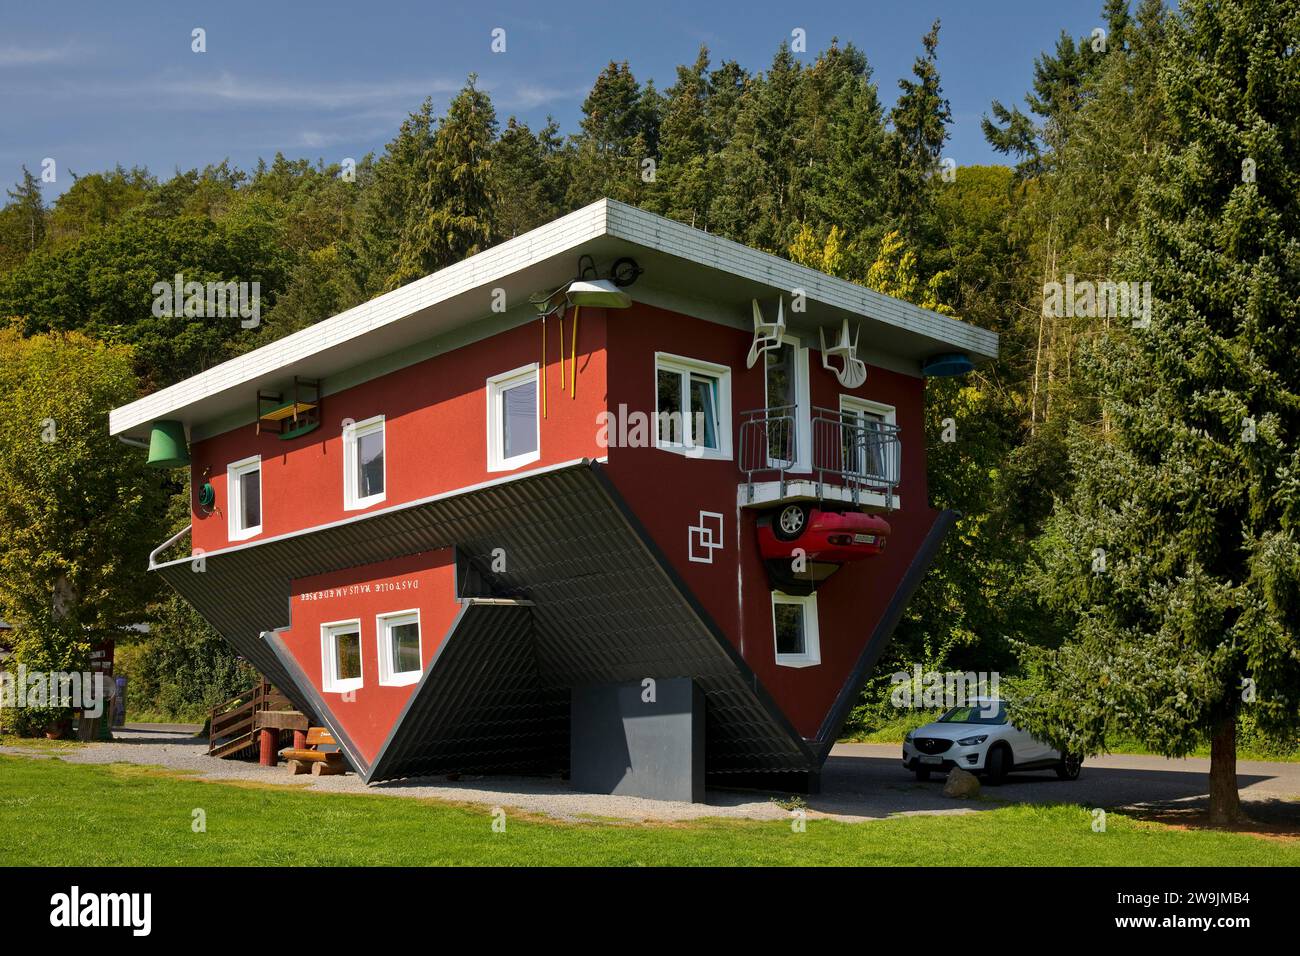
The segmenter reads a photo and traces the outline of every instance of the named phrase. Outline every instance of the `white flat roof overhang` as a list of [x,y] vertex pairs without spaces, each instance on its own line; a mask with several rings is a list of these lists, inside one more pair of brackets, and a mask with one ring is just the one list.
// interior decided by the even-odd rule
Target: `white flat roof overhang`
[[[786,319],[793,330],[838,326],[843,317],[862,325],[860,346],[864,354],[887,354],[919,368],[920,360],[945,352],[963,352],[977,363],[996,358],[998,339],[993,333],[613,200],[603,199],[486,251],[111,411],[110,433],[144,438],[153,420],[177,419],[192,431],[195,426],[243,414],[252,421],[256,390],[284,388],[294,376],[324,380],[324,394],[331,393],[329,378],[424,343],[457,348],[478,323],[493,330],[533,320],[536,311],[526,303],[529,295],[560,286],[576,275],[579,255],[591,255],[602,269],[621,256],[632,256],[646,271],[628,291],[635,301],[641,289],[647,302],[666,292],[685,302],[702,303],[713,318],[746,328],[750,322],[750,300],[757,298],[772,311],[778,294],[786,296]],[[807,312],[792,313],[789,299],[796,288],[807,296]],[[505,290],[506,314],[492,311],[497,289]]]

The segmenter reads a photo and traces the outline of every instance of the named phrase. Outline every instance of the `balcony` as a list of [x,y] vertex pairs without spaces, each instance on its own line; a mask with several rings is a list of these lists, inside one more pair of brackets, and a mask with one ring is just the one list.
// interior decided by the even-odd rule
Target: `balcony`
[[744,411],[740,417],[739,467],[746,477],[738,492],[740,506],[755,507],[795,500],[833,501],[872,511],[893,511],[901,506],[896,491],[899,482],[901,454],[898,426],[852,412],[814,406],[805,418],[796,404]]

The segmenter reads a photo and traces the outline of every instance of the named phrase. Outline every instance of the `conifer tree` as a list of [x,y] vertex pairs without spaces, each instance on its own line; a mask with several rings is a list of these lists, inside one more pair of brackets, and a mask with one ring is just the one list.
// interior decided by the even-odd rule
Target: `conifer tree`
[[584,102],[580,133],[573,138],[572,162],[567,204],[573,209],[605,196],[635,203],[647,190],[642,174],[644,160],[655,158],[654,149],[658,141],[659,95],[650,83],[643,92],[626,61],[619,63],[611,61],[600,74]]
[[431,99],[426,98],[419,109],[409,115],[374,167],[373,179],[366,187],[358,228],[347,245],[349,256],[356,264],[358,282],[371,296],[394,287],[393,266],[402,234],[417,207],[421,182],[425,177],[433,145],[435,121]]
[[1102,424],[1075,427],[1069,452],[1076,486],[1059,504],[1042,546],[1044,596],[1074,625],[1070,641],[1040,662],[1040,685],[1025,706],[1031,725],[1079,750],[1096,751],[1118,736],[1133,736],[1165,756],[1184,756],[1208,736],[1211,745],[1210,810],[1212,822],[1230,822],[1241,816],[1236,783],[1236,730],[1243,717],[1263,730],[1294,730],[1300,716],[1300,265],[1300,59],[1300,22],[1285,7],[1263,0],[1226,4],[1187,0],[1169,38],[1159,75],[1173,138],[1139,191],[1137,224],[1120,259],[1119,278],[1151,284],[1153,304],[1148,328],[1114,327],[1087,355],[1086,376],[1102,402]]
[[950,105],[943,95],[937,63],[937,52],[940,24],[937,19],[922,40],[923,53],[914,60],[912,80],[899,80],[900,96],[889,117],[893,128],[890,141],[891,171],[894,179],[891,194],[893,221],[912,244],[918,244],[922,222],[932,205],[932,177],[939,167],[951,117]]
[[493,148],[493,177],[495,197],[494,240],[505,240],[548,222],[562,214],[565,186],[559,166],[561,143],[558,134],[558,124],[551,118],[538,134],[512,116]]
[[801,66],[783,42],[766,73],[746,85],[737,110],[733,132],[720,157],[719,181],[710,216],[720,232],[746,244],[772,252],[784,253],[801,228],[793,202],[794,172],[803,155],[798,139],[798,97]]
[[709,89],[709,54],[706,47],[701,46],[694,65],[677,67],[677,80],[666,92],[659,147],[661,160],[658,171],[658,188],[655,192],[654,210],[673,219],[702,227],[706,225],[706,214],[711,191],[708,180],[712,148],[707,112]]
[[451,102],[446,116],[439,124],[427,157],[425,176],[419,186],[416,209],[400,235],[392,286],[401,285],[466,258],[487,247],[492,234],[493,216],[492,146],[498,126],[489,96],[475,87],[477,76],[471,75],[467,84]]
[[22,251],[30,254],[38,249],[45,237],[45,201],[40,192],[40,179],[34,177],[24,165],[22,171],[22,180],[11,190],[4,191],[13,201],[14,220],[18,226],[16,238]]

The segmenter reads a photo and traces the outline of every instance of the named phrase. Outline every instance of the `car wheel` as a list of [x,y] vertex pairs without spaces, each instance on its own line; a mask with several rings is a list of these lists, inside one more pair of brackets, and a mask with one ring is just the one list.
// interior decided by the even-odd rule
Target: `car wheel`
[[1003,782],[1010,768],[1010,753],[1004,745],[995,745],[989,752],[986,758],[984,775],[989,785],[997,785]]
[[917,781],[928,781],[931,777],[931,770],[923,768],[919,768],[914,771]]
[[1076,780],[1079,776],[1081,771],[1082,755],[1078,754],[1072,754],[1066,753],[1061,762],[1056,768],[1056,772],[1058,777],[1063,780]]
[[790,504],[781,509],[774,518],[772,524],[773,533],[780,541],[794,541],[802,535],[807,526],[808,516],[808,510],[806,506],[798,504]]

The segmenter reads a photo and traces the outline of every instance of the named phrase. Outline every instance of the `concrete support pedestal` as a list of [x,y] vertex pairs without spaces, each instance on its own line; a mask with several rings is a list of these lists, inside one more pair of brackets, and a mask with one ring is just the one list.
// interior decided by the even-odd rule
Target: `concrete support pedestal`
[[629,683],[597,685],[574,688],[571,695],[571,782],[575,788],[586,792],[628,795],[683,802],[704,802],[705,699],[702,691],[687,677]]

